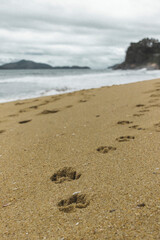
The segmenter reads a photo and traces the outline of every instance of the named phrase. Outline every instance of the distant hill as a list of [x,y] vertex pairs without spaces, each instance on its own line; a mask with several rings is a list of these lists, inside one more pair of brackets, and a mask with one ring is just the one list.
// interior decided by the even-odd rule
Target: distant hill
[[33,62],[33,61],[22,60],[17,62],[12,63],[8,63],[1,66],[0,65],[0,69],[52,69],[52,66],[51,66],[47,64]]
[[10,63],[5,64],[0,66],[0,70],[12,70],[29,69],[90,69],[89,67],[83,66],[85,67],[75,66],[70,66],[72,67],[68,66],[61,67],[59,66],[53,67],[50,65],[42,63],[38,63],[31,61],[25,60],[21,60],[21,61]]
[[145,38],[140,41],[136,43],[131,43],[127,50],[126,54],[125,61],[119,64],[117,64],[111,67],[112,68],[116,70],[117,69],[124,69],[122,70],[131,69],[139,69],[143,68],[152,69],[160,69],[160,43],[158,40],[154,39]]

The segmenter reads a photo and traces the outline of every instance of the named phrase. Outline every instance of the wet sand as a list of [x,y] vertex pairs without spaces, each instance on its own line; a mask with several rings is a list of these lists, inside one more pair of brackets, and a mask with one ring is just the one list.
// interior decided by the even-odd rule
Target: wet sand
[[118,240],[143,239],[147,240],[160,239],[160,129],[160,79],[129,84],[88,90],[61,95],[0,104],[0,209],[0,239],[14,240],[42,240],[46,239],[65,240],[78,240],[107,239]]

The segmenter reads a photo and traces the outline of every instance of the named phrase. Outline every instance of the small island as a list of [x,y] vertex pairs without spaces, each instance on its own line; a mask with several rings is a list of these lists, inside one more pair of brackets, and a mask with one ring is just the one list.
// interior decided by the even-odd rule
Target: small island
[[115,70],[120,69],[124,70],[131,69],[137,69],[146,68],[149,70],[151,70],[160,69],[160,42],[156,39],[150,38],[152,39],[146,38],[145,38],[140,41],[136,43],[131,43],[126,52],[126,54],[125,61],[119,64],[117,64],[111,67],[111,68]]
[[90,69],[89,67],[85,66],[70,66],[72,67],[68,66],[58,66],[54,67],[48,64],[42,63],[37,63],[33,61],[25,60],[21,60],[17,62],[8,63],[0,66],[0,70],[22,70],[29,69],[27,70],[36,69]]

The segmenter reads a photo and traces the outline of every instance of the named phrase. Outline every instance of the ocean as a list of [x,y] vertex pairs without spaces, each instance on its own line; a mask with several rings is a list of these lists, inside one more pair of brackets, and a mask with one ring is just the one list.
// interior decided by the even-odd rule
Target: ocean
[[58,70],[52,69],[54,70],[0,70],[0,102],[5,102],[44,96],[60,94],[84,89],[99,88],[97,87],[116,85],[129,83],[158,78],[160,78],[160,70],[148,70],[144,69],[138,70],[113,70],[109,69],[105,70],[78,70],[72,69],[62,70]]

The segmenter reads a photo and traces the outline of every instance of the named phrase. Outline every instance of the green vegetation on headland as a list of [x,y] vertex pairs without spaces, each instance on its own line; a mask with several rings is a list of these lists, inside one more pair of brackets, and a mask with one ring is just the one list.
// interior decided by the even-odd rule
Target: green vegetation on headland
[[131,43],[126,52],[125,61],[120,64],[117,64],[109,68],[115,69],[113,70],[121,69],[125,70],[130,69],[137,69],[146,68],[149,70],[160,69],[160,43],[158,40],[151,38],[152,39],[146,38],[145,38],[140,41],[136,43]]

